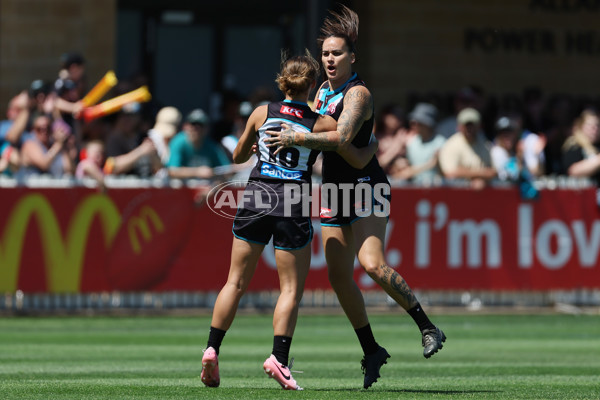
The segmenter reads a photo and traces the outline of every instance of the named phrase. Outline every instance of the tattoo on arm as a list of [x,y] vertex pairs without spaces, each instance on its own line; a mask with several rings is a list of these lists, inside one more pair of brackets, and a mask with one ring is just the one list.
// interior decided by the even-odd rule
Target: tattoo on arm
[[383,279],[384,283],[390,286],[392,290],[399,294],[405,301],[408,306],[410,307],[414,306],[418,302],[412,290],[408,285],[404,279],[394,270],[390,267],[383,263],[380,267],[383,273]]
[[290,127],[287,128],[282,130],[280,134],[281,146],[284,147],[289,147],[294,146],[296,137],[296,132]]
[[341,136],[340,143],[343,144],[351,142],[370,114],[372,109],[372,98],[369,92],[367,91],[355,89],[348,92],[344,99],[344,108],[338,120],[337,130]]
[[340,147],[350,143],[358,132],[362,125],[370,116],[373,106],[371,94],[365,89],[358,89],[351,89],[344,97],[344,108],[337,122],[337,133],[329,132],[328,134],[318,133],[305,133],[303,146],[314,149],[326,151],[333,151]]
[[325,151],[334,151],[338,148],[339,144],[337,138],[337,134],[331,135],[324,133],[318,133],[310,132],[304,134],[304,142],[302,145],[309,148],[314,149]]

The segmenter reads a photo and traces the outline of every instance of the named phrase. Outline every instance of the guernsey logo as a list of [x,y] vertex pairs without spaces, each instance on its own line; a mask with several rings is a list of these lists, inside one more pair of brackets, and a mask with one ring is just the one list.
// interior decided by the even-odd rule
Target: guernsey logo
[[299,118],[303,118],[303,110],[295,108],[290,106],[284,105],[281,106],[280,112],[283,114],[290,115]]

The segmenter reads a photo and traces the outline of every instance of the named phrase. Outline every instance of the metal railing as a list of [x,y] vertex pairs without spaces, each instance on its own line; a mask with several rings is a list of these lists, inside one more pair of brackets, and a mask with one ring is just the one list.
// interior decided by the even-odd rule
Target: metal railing
[[[132,311],[138,310],[155,311],[166,311],[186,309],[201,309],[212,310],[218,293],[213,291],[207,292],[111,292],[76,294],[25,293],[18,291],[0,296],[0,311],[11,313],[57,312],[60,311],[69,312]],[[521,291],[517,292],[491,291],[418,291],[414,292],[424,306],[445,307],[475,311],[484,309],[505,308],[525,308],[538,307],[567,309],[571,307],[600,307],[600,290],[548,291]],[[278,290],[246,293],[240,302],[240,310],[273,310],[279,295]],[[305,292],[301,304],[301,308],[342,309],[333,290],[313,290]],[[399,307],[396,302],[381,290],[363,292],[366,306],[393,310]]]

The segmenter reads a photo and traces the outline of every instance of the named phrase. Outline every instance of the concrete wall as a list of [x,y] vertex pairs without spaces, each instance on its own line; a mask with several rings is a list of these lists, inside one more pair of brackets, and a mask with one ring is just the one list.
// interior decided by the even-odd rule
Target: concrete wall
[[[579,95],[598,96],[597,72],[600,59],[600,29],[597,24],[600,13],[600,0],[357,0],[353,4],[361,19],[357,69],[374,93],[377,106],[392,101],[403,103],[411,92],[427,93],[432,92],[450,93],[467,84],[478,84],[489,94],[520,93],[524,87],[538,85],[547,93],[562,92]],[[4,117],[7,100],[36,78],[55,79],[61,54],[75,49],[87,57],[88,85],[93,85],[107,70],[115,67],[117,0],[0,0],[0,118]],[[157,6],[157,2],[149,1],[143,7]]]
[[560,92],[598,96],[598,69],[600,62],[600,1],[562,0],[371,0],[365,4],[359,1],[356,7],[361,17],[359,55],[362,59],[357,66],[359,72],[364,70],[364,78],[375,93],[377,102],[381,104],[390,101],[403,101],[408,91],[452,91],[466,84],[478,84],[489,93],[521,92],[524,87],[538,85],[547,93]]
[[0,0],[0,119],[5,119],[6,107],[9,99],[28,86],[34,79],[55,80],[60,66],[60,56],[64,53],[72,51],[80,52],[87,60],[86,66],[88,81],[90,87],[115,65],[116,12],[117,0]]

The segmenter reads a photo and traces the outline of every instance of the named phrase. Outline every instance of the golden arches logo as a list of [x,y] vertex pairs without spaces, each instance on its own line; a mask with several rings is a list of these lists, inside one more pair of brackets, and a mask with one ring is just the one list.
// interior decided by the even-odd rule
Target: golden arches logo
[[121,223],[121,217],[118,209],[109,197],[98,194],[91,195],[82,200],[75,209],[64,238],[52,207],[43,195],[36,193],[28,195],[21,199],[12,211],[6,224],[0,245],[0,291],[13,292],[17,289],[18,270],[20,265],[24,239],[30,219],[36,217],[38,230],[41,235],[45,265],[48,281],[48,291],[53,292],[78,292],[80,288],[80,283],[82,264],[88,238],[89,228],[95,216],[98,215],[103,228],[104,242],[108,248],[111,244]]
[[128,231],[131,247],[135,254],[141,254],[141,246],[136,232],[139,231],[142,237],[146,242],[150,240],[152,236],[148,221],[152,222],[155,230],[160,233],[164,230],[164,225],[160,218],[154,209],[148,206],[143,206],[136,217],[130,217],[127,225],[128,227]]

